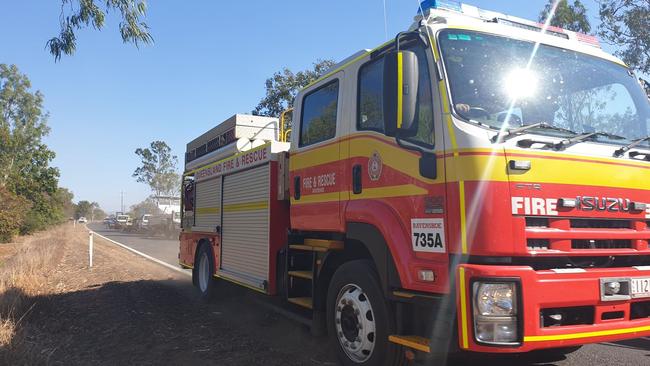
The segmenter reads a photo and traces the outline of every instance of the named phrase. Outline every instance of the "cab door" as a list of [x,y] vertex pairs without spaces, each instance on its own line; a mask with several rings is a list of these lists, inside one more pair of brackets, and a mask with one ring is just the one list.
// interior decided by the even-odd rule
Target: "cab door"
[[342,220],[340,212],[340,198],[343,187],[342,174],[342,165],[340,161],[340,145],[339,141],[342,109],[343,72],[339,72],[322,80],[307,88],[297,96],[294,128],[292,132],[292,152],[289,160],[291,205],[291,228],[297,230],[342,232]]
[[[441,108],[437,91],[436,76],[430,48],[418,39],[410,39],[403,42],[403,49],[415,52],[418,60],[418,77],[416,116],[416,133],[412,136],[401,138],[401,145],[396,139],[385,132],[385,117],[383,113],[383,103],[397,103],[383,99],[384,59],[383,54],[374,54],[361,63],[356,71],[356,102],[355,131],[349,140],[349,171],[352,175],[348,187],[350,194],[345,216],[352,222],[371,222],[383,232],[395,262],[403,264],[399,269],[403,287],[418,290],[441,290],[447,273],[449,243],[447,239],[445,221],[447,198],[444,163],[444,145]],[[418,270],[432,270],[440,281],[428,284],[418,281]],[[424,171],[428,168],[435,169],[435,177]],[[408,149],[403,146],[408,145],[415,149]],[[419,149],[425,153],[414,150]]]

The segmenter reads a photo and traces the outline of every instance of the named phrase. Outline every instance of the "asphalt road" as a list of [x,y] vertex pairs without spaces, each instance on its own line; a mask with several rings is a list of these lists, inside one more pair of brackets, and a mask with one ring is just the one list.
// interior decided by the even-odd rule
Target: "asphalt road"
[[[450,360],[448,365],[458,366],[481,365],[518,366],[522,365],[539,366],[596,366],[607,365],[615,366],[632,365],[637,366],[650,365],[650,337],[614,343],[604,343],[587,345],[575,352],[565,356],[555,356],[549,352],[539,352],[523,355],[503,357],[494,357],[482,355],[475,357],[471,356]],[[101,223],[87,224],[90,229],[100,234],[153,257],[178,267],[178,255],[179,245],[178,240],[167,240],[160,238],[145,237],[135,234],[124,233],[114,230],[107,229]]]
[[152,237],[131,233],[125,233],[118,230],[111,229],[107,229],[105,225],[101,223],[91,223],[87,225],[89,229],[101,235],[109,238],[162,261],[169,264],[180,268],[178,264],[179,242],[177,239],[170,240],[159,237]]

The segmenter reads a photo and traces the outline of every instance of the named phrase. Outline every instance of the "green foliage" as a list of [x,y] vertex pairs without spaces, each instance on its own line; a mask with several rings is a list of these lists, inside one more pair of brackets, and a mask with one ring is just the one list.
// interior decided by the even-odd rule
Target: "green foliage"
[[163,141],[152,141],[149,148],[139,148],[135,150],[135,154],[141,158],[142,165],[135,170],[132,176],[139,182],[148,184],[155,196],[180,196],[180,176],[177,172],[178,157],[171,154],[171,148]]
[[[7,214],[21,217],[19,229],[20,233],[29,233],[60,222],[65,218],[65,208],[71,205],[71,193],[58,187],[59,170],[49,165],[55,155],[42,140],[50,132],[47,123],[47,114],[43,109],[43,95],[38,91],[32,93],[29,79],[19,71],[15,65],[0,64],[0,188],[28,204],[21,207],[26,207],[26,215],[22,215],[22,211]],[[0,231],[14,232],[13,224],[0,222]]]
[[[310,120],[307,125],[307,130],[302,137],[302,143],[307,145],[325,140],[334,136],[336,131],[337,101],[335,100],[324,107],[322,114]],[[336,88],[335,92],[339,90]]]
[[153,43],[153,38],[150,34],[148,25],[140,19],[146,16],[147,5],[145,1],[137,0],[106,0],[102,1],[92,0],[62,0],[60,18],[60,32],[58,37],[53,37],[47,42],[46,46],[57,62],[63,54],[72,55],[76,49],[76,38],[75,31],[89,27],[100,30],[104,27],[106,15],[112,11],[118,12],[121,19],[119,28],[123,43],[133,43],[138,47],[140,43],[147,44]]
[[46,191],[53,192],[56,188],[56,181],[58,177],[58,170],[48,167],[48,163],[54,158],[54,153],[42,142],[42,138],[50,132],[46,123],[48,115],[42,110],[43,96],[39,91],[30,92],[31,85],[29,80],[25,75],[21,74],[15,65],[0,64],[0,186],[7,186],[20,194],[28,193],[36,187],[44,187]]
[[0,187],[0,202],[3,202],[0,206],[0,243],[8,242],[12,240],[12,238],[18,234],[25,221],[26,215],[30,208],[30,203],[25,199],[12,193],[3,187]]
[[[552,19],[549,25],[577,32],[588,33],[591,31],[591,26],[588,20],[587,10],[580,0],[575,0],[572,5],[566,0],[560,0],[556,8]],[[539,16],[539,21],[543,23],[547,18],[553,7],[553,4],[558,0],[549,0],[545,7],[541,12]]]
[[161,213],[161,211],[156,203],[153,198],[149,197],[141,202],[130,207],[130,214],[134,217],[139,217],[145,214],[157,214]]
[[650,74],[650,1],[646,0],[641,1],[637,0],[613,0],[600,2],[599,15],[600,13],[601,23],[598,29],[598,35],[607,42],[617,46],[619,50],[614,53],[620,57],[629,67],[647,74]]
[[299,90],[303,88],[315,80],[336,63],[332,60],[318,60],[313,65],[312,70],[305,70],[295,73],[285,67],[280,71],[274,73],[272,77],[267,79],[265,83],[266,94],[252,112],[254,115],[271,116],[277,117],[283,111],[291,107],[294,99]]
[[102,210],[97,202],[92,202],[85,200],[83,200],[78,202],[75,206],[74,218],[77,219],[81,217],[84,217],[90,220],[106,217],[105,212]]
[[65,188],[59,187],[55,193],[54,198],[61,210],[63,218],[68,218],[73,217],[76,211],[76,206],[73,202],[74,194]]

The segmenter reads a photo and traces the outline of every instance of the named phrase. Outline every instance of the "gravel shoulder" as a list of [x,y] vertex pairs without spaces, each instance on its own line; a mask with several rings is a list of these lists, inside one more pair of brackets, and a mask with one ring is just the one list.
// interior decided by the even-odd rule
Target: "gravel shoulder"
[[114,365],[118,364],[141,365],[184,365],[191,364],[214,365],[314,365],[333,364],[327,351],[307,355],[299,350],[306,348],[318,350],[325,339],[311,337],[304,326],[287,320],[269,309],[256,304],[256,296],[225,283],[219,285],[223,297],[213,304],[203,304],[195,296],[188,278],[131,253],[99,238],[95,238],[94,265],[88,269],[87,232],[79,228],[71,233],[57,266],[49,273],[41,295],[34,298],[36,305],[24,320],[22,326],[29,349],[45,355],[41,359],[44,364],[59,365]]

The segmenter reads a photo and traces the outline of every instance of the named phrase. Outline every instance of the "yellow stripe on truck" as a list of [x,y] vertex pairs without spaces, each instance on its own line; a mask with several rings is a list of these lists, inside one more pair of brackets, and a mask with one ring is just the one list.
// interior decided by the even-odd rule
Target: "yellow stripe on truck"
[[401,128],[402,124],[402,115],[403,111],[402,108],[403,98],[402,93],[403,85],[402,87],[403,81],[403,55],[400,51],[397,54],[397,103],[397,129]]
[[267,209],[269,205],[267,201],[260,201],[258,202],[251,202],[234,204],[224,205],[223,211],[225,212],[248,211]]
[[199,214],[216,214],[220,213],[220,208],[218,207],[198,207],[200,208],[196,208],[196,213]]
[[465,283],[465,270],[463,267],[459,267],[459,271],[458,290],[460,295],[461,315],[461,347],[466,350],[469,346],[468,326],[467,311],[467,301]]
[[376,199],[400,197],[407,196],[411,197],[416,196],[422,196],[428,193],[426,189],[414,185],[410,185],[401,185],[371,188],[364,188],[361,194],[354,194],[350,191],[335,192],[318,194],[302,195],[299,200],[291,199],[291,204],[294,205],[319,203],[338,202],[340,197],[339,194],[348,195],[350,196],[350,200],[369,199]]
[[467,254],[468,252],[467,244],[466,215],[466,209],[465,188],[464,181],[459,181],[459,196],[460,200],[459,204],[460,214],[461,246],[462,254]]
[[616,329],[608,330],[577,333],[556,335],[540,336],[524,336],[524,342],[554,341],[587,338],[605,336],[626,334],[640,332],[650,331],[650,326],[643,326],[639,327]]

